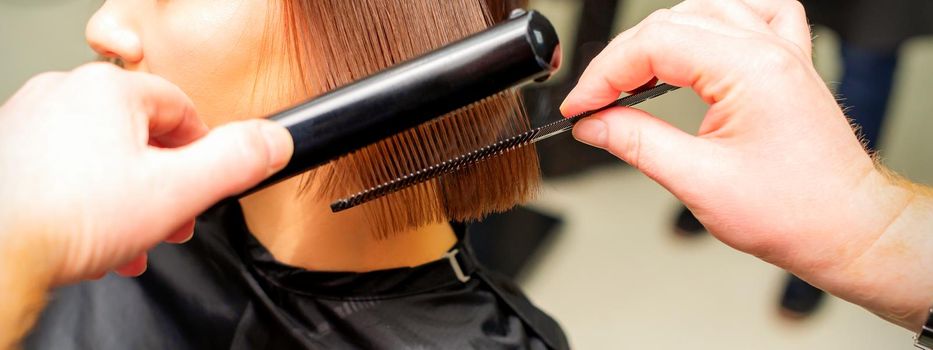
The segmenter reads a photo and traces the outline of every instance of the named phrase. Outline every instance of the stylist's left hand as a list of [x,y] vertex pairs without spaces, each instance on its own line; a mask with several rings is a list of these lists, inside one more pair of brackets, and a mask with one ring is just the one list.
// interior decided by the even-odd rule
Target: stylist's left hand
[[47,73],[32,79],[0,108],[0,265],[8,264],[6,271],[32,274],[29,279],[43,281],[52,286],[100,276],[113,268],[123,275],[140,275],[146,268],[146,251],[163,241],[181,243],[192,236],[194,217],[216,202],[246,189],[284,167],[292,153],[292,142],[286,130],[269,121],[253,120],[228,124],[210,131],[197,117],[191,101],[179,88],[160,78],[150,75],[123,71],[110,64],[94,63],[67,73]]

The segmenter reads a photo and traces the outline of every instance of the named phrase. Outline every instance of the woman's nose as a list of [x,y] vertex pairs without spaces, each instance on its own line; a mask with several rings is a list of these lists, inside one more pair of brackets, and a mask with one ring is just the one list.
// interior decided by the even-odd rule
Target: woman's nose
[[139,63],[143,57],[143,49],[141,39],[135,25],[131,20],[127,8],[119,5],[126,1],[118,0],[109,0],[95,13],[89,21],[86,28],[86,38],[91,48],[104,57],[121,59],[124,63],[131,64]]

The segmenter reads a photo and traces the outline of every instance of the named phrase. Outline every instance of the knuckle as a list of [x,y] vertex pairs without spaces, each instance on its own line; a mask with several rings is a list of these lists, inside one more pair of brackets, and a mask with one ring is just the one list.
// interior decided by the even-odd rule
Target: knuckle
[[639,31],[637,34],[637,38],[644,40],[650,40],[658,38],[665,36],[665,34],[670,28],[670,26],[663,22],[651,22],[645,24]]
[[114,95],[119,96],[123,96],[127,93],[125,88],[120,87],[123,83],[121,80],[120,69],[112,64],[104,62],[93,62],[81,66],[72,71],[69,77],[69,82],[79,86],[82,90],[91,90],[101,93],[93,95],[100,97],[106,96],[111,99]]
[[773,2],[772,8],[776,9],[778,13],[783,13],[792,14],[799,19],[806,20],[805,7],[801,1],[797,0],[771,0],[772,4]]
[[804,5],[798,1],[794,0],[796,1],[791,1],[791,5],[794,17],[796,17],[799,21],[803,23],[807,23],[808,19]]
[[668,46],[673,43],[677,43],[680,39],[682,34],[682,28],[678,25],[668,22],[653,22],[643,26],[635,36],[632,41],[632,45],[636,50],[655,51]]
[[683,2],[683,6],[678,8],[683,10],[679,13],[685,13],[697,15],[707,15],[711,12],[716,11],[721,11],[722,7],[734,6],[733,0],[687,0]]
[[805,13],[805,8],[803,4],[798,0],[780,0],[784,5],[785,6],[791,8],[796,14],[800,14],[801,15]]
[[757,50],[759,57],[759,61],[762,68],[775,71],[786,72],[797,68],[800,66],[800,62],[797,56],[792,53],[789,49],[778,43],[768,41],[764,44],[760,45]]
[[102,62],[93,62],[82,65],[72,71],[75,76],[90,76],[94,77],[101,76],[110,76],[115,74],[119,69],[114,65],[110,63]]
[[655,11],[648,16],[645,20],[645,24],[653,23],[662,22],[668,21],[675,13],[673,10],[664,8],[666,9],[660,9]]
[[623,142],[624,151],[631,165],[637,169],[642,170],[646,164],[642,160],[642,149],[643,145],[640,131],[636,129],[633,129],[626,135],[622,142]]
[[58,83],[65,77],[65,73],[59,72],[46,72],[37,75],[29,79],[25,85],[24,84],[24,89],[43,89]]
[[641,170],[643,165],[641,154],[643,143],[642,145],[641,129],[637,127],[630,127],[620,128],[614,127],[620,124],[631,123],[631,120],[626,120],[618,114],[618,110],[608,112],[603,118],[607,126],[607,138],[608,143],[607,148],[609,152],[625,161],[637,169]]
[[780,0],[781,4],[780,5],[781,12],[793,15],[795,17],[801,20],[806,20],[806,13],[804,5],[800,1],[796,0]]

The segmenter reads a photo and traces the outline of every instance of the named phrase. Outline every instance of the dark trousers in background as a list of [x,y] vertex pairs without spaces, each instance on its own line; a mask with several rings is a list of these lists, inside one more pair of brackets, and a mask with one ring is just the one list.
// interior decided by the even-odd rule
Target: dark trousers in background
[[838,93],[843,99],[843,105],[846,109],[846,115],[861,127],[861,135],[866,143],[867,148],[871,151],[877,150],[883,123],[888,107],[898,61],[898,54],[896,48],[889,51],[874,51],[862,49],[844,43],[840,46],[844,72],[841,83],[838,88]]

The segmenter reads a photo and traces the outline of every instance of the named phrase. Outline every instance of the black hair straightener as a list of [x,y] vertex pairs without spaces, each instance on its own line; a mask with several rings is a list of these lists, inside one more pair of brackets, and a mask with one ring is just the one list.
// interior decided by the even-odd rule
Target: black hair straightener
[[[515,10],[508,20],[465,38],[332,91],[269,117],[287,128],[294,140],[294,154],[285,168],[260,184],[240,195],[244,196],[309,170],[386,138],[422,124],[505,90],[530,81],[544,81],[560,66],[561,56],[558,37],[551,23],[537,11]],[[516,135],[477,150],[363,191],[349,198],[332,203],[332,211],[344,210],[519,147],[527,145],[570,129],[574,123],[584,117],[616,105],[632,105],[676,88],[663,84],[651,89],[622,99],[608,106]]]

